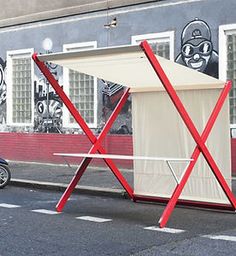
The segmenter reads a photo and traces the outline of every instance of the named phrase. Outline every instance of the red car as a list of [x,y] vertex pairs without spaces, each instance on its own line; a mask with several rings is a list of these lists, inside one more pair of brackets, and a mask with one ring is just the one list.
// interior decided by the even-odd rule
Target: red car
[[8,165],[7,161],[3,160],[5,159],[0,158],[0,189],[3,188],[9,183],[11,176],[10,170]]

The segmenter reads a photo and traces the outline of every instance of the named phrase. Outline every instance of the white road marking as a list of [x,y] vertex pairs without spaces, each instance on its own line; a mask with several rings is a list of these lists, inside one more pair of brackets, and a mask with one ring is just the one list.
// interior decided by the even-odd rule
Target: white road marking
[[112,219],[108,219],[95,217],[89,216],[83,216],[79,217],[76,217],[76,219],[84,220],[88,221],[101,223],[106,222],[112,221]]
[[176,234],[185,232],[185,230],[178,229],[168,228],[162,228],[155,226],[149,226],[151,227],[146,227],[143,229],[148,230],[162,232]]
[[205,235],[201,237],[217,240],[222,240],[236,242],[236,236],[219,235],[218,235]]
[[0,207],[7,208],[18,208],[22,206],[11,204],[2,203],[1,202]]
[[32,212],[41,213],[51,215],[55,215],[60,213],[56,211],[54,211],[43,209],[35,209],[37,210],[32,210]]

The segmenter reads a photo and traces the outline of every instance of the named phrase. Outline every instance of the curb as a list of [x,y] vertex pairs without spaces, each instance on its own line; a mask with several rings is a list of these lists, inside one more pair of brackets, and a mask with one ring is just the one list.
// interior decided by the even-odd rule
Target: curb
[[[101,187],[87,186],[77,185],[73,191],[73,193],[77,193],[90,195],[99,196],[107,196],[119,198],[127,198],[127,194],[124,190],[120,189],[102,188]],[[63,183],[58,183],[46,182],[31,180],[15,179],[11,179],[9,185],[21,187],[26,187],[30,188],[41,189],[57,191],[64,192],[68,185]]]

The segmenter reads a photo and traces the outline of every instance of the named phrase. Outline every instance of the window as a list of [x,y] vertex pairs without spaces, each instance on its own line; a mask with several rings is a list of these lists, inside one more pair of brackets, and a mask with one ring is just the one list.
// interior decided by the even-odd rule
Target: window
[[232,88],[230,92],[229,98],[230,102],[230,118],[231,128],[236,128],[236,24],[234,25],[228,25],[220,26],[219,29],[219,78],[224,81],[229,80],[233,81],[232,82]]
[[28,49],[26,50],[8,51],[7,54],[7,123],[11,125],[33,125],[33,110],[34,106],[33,95],[33,62],[31,57],[33,53],[33,49]]
[[132,44],[139,44],[141,41],[146,40],[148,41],[151,46],[154,53],[165,58],[172,60],[174,60],[174,32],[172,31],[168,32],[164,32],[160,33],[148,34],[132,36]]
[[[79,72],[64,68],[64,89],[67,94],[86,122],[90,128],[96,128],[97,124],[97,79],[92,76],[87,75]],[[93,42],[82,43],[72,44],[68,44],[63,46],[63,50],[66,51],[85,50],[89,50],[97,47],[97,43],[93,41]],[[63,121],[63,125],[66,127],[78,127],[77,123],[68,111],[67,109],[64,109],[63,114],[64,114]]]

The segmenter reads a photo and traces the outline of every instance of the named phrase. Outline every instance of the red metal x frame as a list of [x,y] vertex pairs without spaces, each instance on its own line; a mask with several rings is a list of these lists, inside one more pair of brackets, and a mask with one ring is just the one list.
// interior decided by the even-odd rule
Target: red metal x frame
[[[227,82],[221,93],[202,134],[200,135],[173,87],[161,66],[150,47],[148,43],[144,40],[140,45],[158,77],[162,83],[177,110],[196,143],[196,146],[191,157],[193,160],[189,164],[179,184],[178,183],[159,221],[160,227],[165,227],[184,187],[199,157],[200,153],[202,153],[217,180],[222,188],[230,203],[234,212],[236,209],[236,199],[221,173],[218,167],[205,144],[223,105],[227,97],[231,87],[231,82]],[[35,52],[33,59],[37,65],[54,89],[89,139],[92,144],[92,146],[88,153],[94,154],[97,150],[100,154],[106,154],[105,150],[101,145],[108,132],[121,110],[129,95],[129,89],[126,90],[120,100],[98,137],[94,135],[78,111],[64,92],[45,64],[39,60]],[[64,206],[92,159],[87,157],[83,159],[83,160],[76,172],[74,177],[59,201],[56,208],[61,212]],[[152,201],[154,199],[143,196],[138,196],[134,195],[133,190],[122,175],[111,159],[103,159],[124,188],[132,200],[148,200]],[[161,199],[157,199],[157,201],[164,201]],[[212,207],[218,207],[213,204]]]
[[[101,143],[106,136],[109,130],[119,114],[122,108],[126,102],[129,95],[129,89],[126,89],[120,100],[108,120],[98,137],[95,136],[86,123],[78,111],[70,100],[64,92],[62,88],[58,83],[45,64],[39,60],[36,53],[32,57],[34,61],[52,86],[56,92],[68,109],[88,138],[92,144],[92,146],[88,153],[96,153],[97,150],[101,154],[106,154],[106,150],[102,147]],[[68,186],[58,203],[56,207],[58,212],[62,211],[62,210],[67,201],[92,159],[93,158],[84,158],[82,162],[76,172],[75,175]],[[123,176],[114,163],[111,159],[104,159],[104,160],[128,194],[133,199],[133,190]]]
[[164,227],[166,224],[172,212],[183,189],[190,175],[192,170],[196,163],[200,153],[202,153],[213,173],[231,204],[234,210],[236,209],[236,200],[234,195],[227,184],[218,167],[205,144],[207,139],[219,113],[228,94],[231,87],[231,83],[229,82],[227,83],[220,96],[215,107],[201,136],[198,132],[194,124],[181,101],[161,66],[148,43],[145,41],[140,44],[140,45],[148,59],[158,77],[162,83],[169,96],[188,129],[191,134],[197,145],[191,157],[193,160],[189,165],[180,183],[176,187],[161,217],[159,221],[160,227]]

